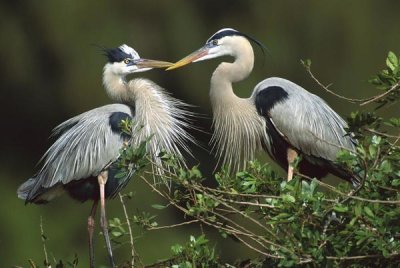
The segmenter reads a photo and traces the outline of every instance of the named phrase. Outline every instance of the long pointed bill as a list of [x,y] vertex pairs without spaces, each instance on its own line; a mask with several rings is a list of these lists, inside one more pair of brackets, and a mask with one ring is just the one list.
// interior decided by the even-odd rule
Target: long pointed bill
[[203,47],[198,50],[185,57],[166,69],[166,70],[170,70],[182,67],[199,59],[202,57],[207,55],[208,53],[208,49],[204,47]]
[[139,59],[138,61],[137,59],[136,66],[138,66],[140,68],[165,68],[169,67],[173,65],[173,63],[162,61],[147,59]]

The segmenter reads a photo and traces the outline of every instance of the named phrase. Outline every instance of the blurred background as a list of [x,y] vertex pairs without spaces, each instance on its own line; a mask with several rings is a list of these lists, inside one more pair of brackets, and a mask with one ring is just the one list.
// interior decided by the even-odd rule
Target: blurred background
[[[267,77],[278,76],[290,79],[323,98],[343,117],[360,107],[336,98],[318,87],[310,78],[300,63],[300,59],[311,58],[314,73],[324,84],[333,83],[331,90],[348,97],[361,98],[379,94],[366,81],[384,66],[384,61],[389,50],[400,53],[399,15],[400,1],[368,1],[364,0],[342,1],[270,1],[260,0],[244,1],[222,0],[128,1],[15,0],[0,2],[0,58],[1,92],[0,101],[2,126],[1,130],[0,193],[0,267],[22,266],[28,268],[28,258],[41,265],[44,258],[40,234],[40,216],[48,240],[46,244],[50,258],[72,260],[75,253],[79,256],[80,268],[88,265],[87,233],[86,225],[91,203],[81,204],[64,195],[45,206],[27,205],[16,197],[16,188],[38,170],[37,162],[53,141],[49,138],[52,128],[69,118],[85,111],[111,102],[102,88],[102,69],[106,60],[93,44],[115,47],[125,43],[135,48],[142,57],[175,61],[203,45],[210,35],[223,27],[231,27],[255,37],[269,48],[270,55],[265,56],[255,47],[256,63],[252,75],[246,80],[234,85],[237,94],[242,97],[249,96],[255,84]],[[209,132],[211,112],[208,97],[209,79],[219,60],[213,60],[169,72],[158,70],[139,74],[166,88],[176,97],[196,106],[194,110],[207,116],[195,123]],[[146,264],[170,256],[170,245],[187,241],[190,234],[200,234],[200,229],[194,225],[178,229],[150,232],[136,241],[136,249]],[[159,215],[156,220],[161,224],[170,224],[182,221],[182,215],[173,210],[157,211],[150,204],[163,202],[138,180],[133,179],[125,190],[135,192],[134,198],[127,203],[130,215],[143,209]],[[222,259],[232,261],[238,258],[247,258],[254,255],[228,239],[222,241],[215,232],[209,231]],[[210,177],[216,162],[207,151],[193,147],[195,158],[190,160],[191,164],[199,164],[203,173]],[[96,261],[99,266],[107,262],[102,236],[96,236]],[[122,217],[122,208],[118,200],[108,202],[108,218]],[[119,263],[129,258],[130,249],[126,246],[115,250],[116,258]],[[382,115],[399,115],[398,107],[392,105],[378,112]],[[206,148],[210,134],[193,133]]]

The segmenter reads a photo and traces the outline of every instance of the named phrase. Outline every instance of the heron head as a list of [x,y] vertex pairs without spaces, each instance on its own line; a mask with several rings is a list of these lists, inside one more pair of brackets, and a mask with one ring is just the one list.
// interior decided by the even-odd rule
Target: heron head
[[172,65],[172,63],[162,61],[146,59],[140,58],[139,54],[132,48],[124,44],[116,48],[108,48],[104,49],[105,55],[108,59],[108,63],[106,64],[105,69],[108,69],[114,73],[118,75],[126,75],[137,72],[142,72],[147,71],[153,68],[164,68],[168,67]]
[[249,44],[248,39],[255,41],[254,39],[234,29],[230,28],[225,28],[218,31],[209,38],[204,46],[182,59],[175,63],[171,66],[166,69],[170,70],[181,67],[190,63],[195,62],[211,59],[223,56],[236,56],[237,48],[242,44]]

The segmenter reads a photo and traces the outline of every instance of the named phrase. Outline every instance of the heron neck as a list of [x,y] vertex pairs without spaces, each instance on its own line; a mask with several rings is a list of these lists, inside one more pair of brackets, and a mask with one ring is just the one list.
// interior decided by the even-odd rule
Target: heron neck
[[171,153],[179,158],[181,155],[178,145],[187,150],[184,140],[192,140],[191,136],[183,129],[189,126],[184,120],[191,113],[183,109],[184,104],[178,100],[173,98],[162,88],[148,79],[136,78],[128,82],[128,87],[131,95],[135,102],[135,117],[134,119],[135,127],[134,131],[135,135],[134,140],[138,143],[153,136],[148,143],[148,148],[151,155],[154,156],[154,161],[161,165],[160,158],[156,157],[160,152],[161,149],[166,150],[167,153]]
[[147,148],[150,156],[153,157],[153,168],[156,173],[161,174],[164,172],[164,168],[168,169],[168,167],[160,168],[164,165],[158,156],[162,149],[169,154],[176,156],[180,164],[184,165],[180,147],[189,152],[186,141],[194,141],[193,137],[184,130],[190,127],[186,120],[187,116],[192,116],[190,112],[184,109],[185,104],[173,98],[159,86],[148,79],[138,78],[127,81],[125,76],[118,75],[113,72],[106,66],[104,69],[103,82],[107,93],[112,100],[116,102],[125,104],[131,107],[134,115],[133,123],[133,144],[138,144],[151,137],[147,144]]
[[103,84],[106,90],[107,95],[114,101],[121,103],[131,102],[132,103],[127,84],[126,77],[119,74],[117,74],[108,69],[104,69],[103,78]]
[[235,44],[232,54],[235,58],[234,62],[230,63],[226,62],[222,62],[216,69],[213,74],[211,80],[210,93],[210,97],[212,104],[213,108],[220,104],[225,104],[226,102],[239,101],[241,98],[237,96],[234,92],[232,87],[232,83],[238,82],[243,80],[248,77],[251,72],[253,68],[254,62],[254,56],[253,49],[248,41]]
[[233,93],[232,83],[240,81],[244,79],[249,75],[253,68],[254,56],[251,45],[243,42],[241,47],[233,51],[240,51],[235,56],[235,61],[231,63],[224,62],[219,65],[213,74],[211,81],[210,97],[213,110],[213,124],[214,130],[211,142],[218,158],[225,165],[235,171],[245,166],[247,161],[253,159],[254,155],[258,148],[261,148],[262,141],[265,134],[265,123],[257,113],[253,100],[250,98],[240,98]]

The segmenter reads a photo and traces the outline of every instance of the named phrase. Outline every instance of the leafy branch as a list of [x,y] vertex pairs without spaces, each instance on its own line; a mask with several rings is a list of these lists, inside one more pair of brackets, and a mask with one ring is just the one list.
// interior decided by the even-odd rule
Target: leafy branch
[[378,108],[379,108],[390,102],[395,101],[400,94],[399,87],[400,89],[400,74],[399,59],[394,53],[390,51],[387,56],[386,63],[387,68],[381,71],[375,76],[369,80],[370,83],[376,86],[377,89],[386,91],[375,96],[370,97],[361,99],[349,98],[342,95],[338,94],[328,88],[330,85],[326,86],[317,79],[311,70],[311,62],[309,59],[305,60],[301,60],[302,65],[303,65],[310,76],[318,85],[326,91],[335,96],[341,99],[343,99],[352,103],[360,103],[360,106],[364,106],[373,102],[377,102],[381,104]]

